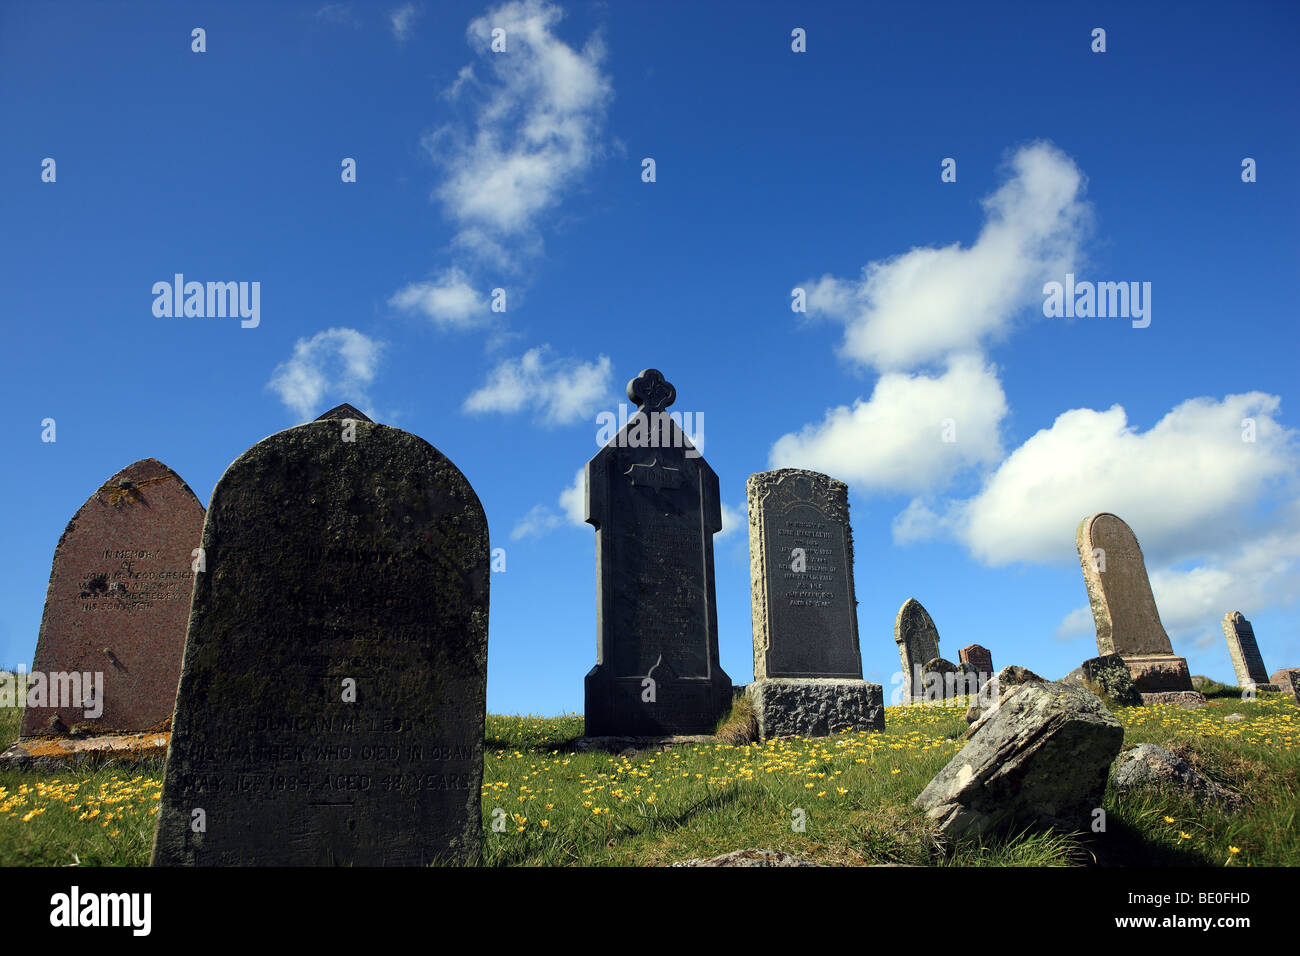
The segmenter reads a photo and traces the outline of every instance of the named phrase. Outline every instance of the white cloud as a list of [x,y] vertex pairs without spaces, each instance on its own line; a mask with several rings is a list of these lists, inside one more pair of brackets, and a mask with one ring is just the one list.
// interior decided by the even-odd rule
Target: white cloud
[[[808,424],[798,433],[786,434],[774,443],[769,456],[772,468],[795,467],[819,470],[842,480],[875,489],[914,492],[939,490],[963,470],[996,464],[1002,454],[998,428],[1007,411],[1006,399],[994,369],[972,354],[952,357],[945,371],[937,376],[888,373],[881,376],[868,400],[830,409],[821,423]],[[951,418],[951,440],[945,441],[945,423]]]
[[[1199,397],[1180,403],[1145,433],[1130,426],[1121,405],[1102,411],[1075,409],[1061,414],[1050,428],[1040,430],[1003,461],[974,498],[948,503],[940,516],[923,504],[907,509],[894,526],[897,541],[951,533],[984,564],[1075,561],[1074,532],[1080,519],[1102,510],[1117,514],[1133,526],[1149,562],[1169,563],[1223,551],[1227,544],[1242,540],[1249,527],[1262,525],[1256,509],[1300,474],[1297,434],[1274,420],[1281,399],[1259,392],[1224,397],[1222,401]],[[1255,419],[1256,442],[1243,441],[1242,419]],[[900,524],[909,528],[909,535],[899,535]]]
[[581,526],[585,524],[585,468],[580,468],[576,471],[573,483],[560,493],[559,500],[560,505],[568,521],[573,525]]
[[560,514],[543,504],[535,505],[516,525],[510,535],[512,540],[517,540],[527,537],[539,537],[567,524],[580,527],[585,526],[585,470],[580,468],[575,474],[573,483],[562,491],[558,497]]
[[1086,605],[1071,610],[1063,619],[1056,629],[1054,639],[1059,642],[1069,642],[1087,636],[1096,637],[1095,622],[1090,607]]
[[341,2],[328,2],[315,11],[315,17],[320,20],[337,25],[356,27],[361,24],[353,12],[349,4]]
[[551,358],[549,345],[528,350],[521,358],[504,360],[490,373],[486,383],[466,398],[462,408],[469,413],[498,412],[508,414],[528,408],[534,409],[534,419],[549,425],[570,424],[589,417],[594,421],[595,411],[610,397],[612,369],[610,358],[601,354],[595,362]]
[[1008,332],[1015,315],[1030,304],[1041,303],[1043,282],[1062,277],[1075,266],[1090,217],[1089,207],[1082,201],[1085,177],[1069,157],[1049,144],[1039,142],[1019,149],[1010,160],[1011,178],[983,202],[986,221],[972,246],[919,247],[889,259],[868,263],[857,280],[827,276],[806,282],[808,315],[825,315],[846,324],[842,355],[881,370],[905,369],[938,360],[955,351],[972,351]]
[[389,305],[407,311],[419,311],[441,328],[470,329],[488,324],[492,317],[488,302],[470,283],[465,273],[457,267],[448,268],[436,281],[409,284],[389,298]]
[[348,402],[371,415],[370,403],[366,393],[376,376],[380,356],[385,344],[350,328],[332,328],[296,342],[290,359],[276,367],[267,386],[277,392],[282,402],[304,420],[310,420],[328,409],[330,405]]
[[[471,249],[497,248],[501,240],[533,231],[538,215],[554,205],[602,151],[601,132],[612,89],[609,79],[601,70],[605,47],[596,35],[578,52],[551,32],[563,15],[562,9],[543,0],[518,0],[501,6],[470,23],[466,34],[486,64],[492,79],[480,82],[471,68],[462,69],[447,95],[459,101],[471,90],[481,94],[473,129],[444,126],[426,139],[426,149],[447,168],[448,176],[436,193],[461,231],[460,244]],[[491,53],[492,30],[505,29],[507,52]]]
[[722,501],[721,506],[722,529],[714,535],[715,542],[727,536],[732,535],[739,531],[747,530],[748,519],[747,512],[733,508]]
[[406,41],[410,36],[412,25],[417,16],[417,11],[413,3],[407,3],[391,12],[389,16],[390,24],[394,37],[400,42]]

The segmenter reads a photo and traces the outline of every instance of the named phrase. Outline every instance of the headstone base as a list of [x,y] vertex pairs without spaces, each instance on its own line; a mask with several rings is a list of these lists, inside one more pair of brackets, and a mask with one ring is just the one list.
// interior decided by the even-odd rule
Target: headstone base
[[861,680],[821,678],[776,678],[756,681],[748,685],[746,692],[755,713],[761,739],[795,736],[816,737],[848,731],[884,732],[883,686]]
[[1251,685],[1243,685],[1243,691],[1248,687],[1252,687],[1257,692],[1267,692],[1279,693],[1283,690],[1279,685],[1271,683],[1258,683]]
[[0,771],[68,772],[75,768],[80,769],[125,766],[141,769],[161,769],[165,764],[170,731],[154,733],[139,733],[57,738],[51,737],[23,737],[0,754]]
[[1172,704],[1184,709],[1193,709],[1206,706],[1207,702],[1205,696],[1199,691],[1190,690],[1188,691],[1168,691],[1146,692],[1141,693],[1144,705],[1167,704]]
[[[652,669],[653,685],[646,684],[647,677],[614,677],[605,666],[598,664],[585,677],[585,729],[587,737],[657,737],[683,735],[713,734],[721,717],[729,710],[733,697],[733,686],[729,677],[719,670],[714,679],[677,677],[668,670]],[[653,700],[648,698],[653,687]]]
[[1164,691],[1192,691],[1191,677],[1186,660],[1179,656],[1161,654],[1148,656],[1122,656],[1132,675],[1134,687],[1143,694]]

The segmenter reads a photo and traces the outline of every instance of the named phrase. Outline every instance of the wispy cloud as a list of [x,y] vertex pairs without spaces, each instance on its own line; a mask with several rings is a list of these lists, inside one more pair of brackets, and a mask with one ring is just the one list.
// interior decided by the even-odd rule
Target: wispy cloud
[[276,392],[283,403],[303,420],[313,419],[333,404],[349,402],[368,415],[373,415],[368,390],[375,379],[384,344],[350,328],[331,328],[296,342],[290,359],[276,367],[267,387]]
[[867,263],[858,279],[842,279],[827,275],[804,283],[809,316],[827,316],[846,325],[841,353],[854,362],[881,370],[907,369],[946,358],[950,353],[976,350],[1007,333],[1018,313],[1041,299],[1043,282],[1061,278],[1079,261],[1081,240],[1091,219],[1091,209],[1082,199],[1086,178],[1070,158],[1050,144],[1036,143],[1019,149],[1010,160],[1010,178],[983,202],[986,222],[971,246],[918,247],[889,259]]
[[486,383],[464,399],[463,408],[468,413],[494,412],[508,414],[530,409],[535,420],[547,425],[571,424],[586,418],[594,419],[595,413],[611,394],[612,368],[610,359],[602,354],[593,362],[583,362],[577,359],[552,357],[549,345],[528,350],[521,358],[503,360],[490,372]]
[[413,24],[418,15],[418,11],[413,3],[407,3],[390,12],[389,17],[390,27],[395,38],[400,42],[405,42],[411,35]]
[[389,304],[396,308],[423,314],[439,327],[446,329],[466,329],[480,327],[489,323],[492,316],[487,297],[472,286],[467,275],[460,268],[452,267],[433,281],[408,284],[390,297]]

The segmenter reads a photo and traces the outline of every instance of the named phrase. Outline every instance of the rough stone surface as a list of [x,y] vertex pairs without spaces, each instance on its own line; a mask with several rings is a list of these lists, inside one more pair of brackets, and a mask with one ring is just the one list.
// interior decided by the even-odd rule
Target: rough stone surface
[[1141,550],[1135,535],[1126,523],[1112,513],[1098,513],[1081,520],[1076,533],[1076,543],[1096,630],[1099,657],[1119,653],[1128,665],[1138,692],[1191,691],[1192,687],[1185,659],[1174,655],[1170,640],[1160,620]]
[[895,620],[894,637],[897,644],[904,681],[902,686],[905,700],[919,700],[924,698],[924,666],[927,661],[939,657],[939,637],[932,618],[922,605],[914,598],[909,598],[900,608]]
[[1281,692],[1291,694],[1297,698],[1297,702],[1300,704],[1300,669],[1294,668],[1281,668],[1270,675],[1269,682],[1277,686]]
[[[199,546],[204,510],[191,489],[167,466],[152,458],[135,462],[112,476],[86,501],[69,522],[55,550],[31,677],[45,684],[41,703],[63,706],[34,706],[31,697],[22,719],[20,736],[57,735],[80,728],[96,734],[156,730],[170,717],[175,700],[193,583],[192,551]],[[77,674],[82,699],[71,702],[61,691],[55,701],[50,674]],[[94,685],[96,674],[102,674],[102,713],[90,717],[100,706],[84,707],[86,684]]]
[[1238,611],[1232,611],[1225,615],[1222,626],[1238,685],[1243,688],[1249,685],[1261,685],[1269,683],[1268,673],[1262,659],[1251,623]]
[[859,680],[829,679],[769,679],[749,684],[747,693],[757,719],[761,738],[797,736],[821,736],[848,731],[884,731],[883,689],[881,685]]
[[1094,694],[1084,688],[1060,682],[1029,682],[1014,686],[970,728],[968,742],[913,801],[950,838],[972,837],[1025,825],[1047,825],[1070,831],[1089,831],[1093,809],[1101,805],[1109,767],[1122,746],[1123,727]]
[[761,849],[735,851],[709,859],[700,858],[677,862],[669,865],[675,867],[773,867],[816,867],[820,864],[784,852]]
[[926,661],[922,668],[922,698],[927,701],[941,701],[974,692],[978,687],[967,688],[963,675],[957,665],[941,657],[935,657]]
[[1207,700],[1201,692],[1193,690],[1186,691],[1172,691],[1140,692],[1144,705],[1157,705],[1166,704],[1176,706],[1182,709],[1196,709],[1207,706]]
[[1123,706],[1141,706],[1143,702],[1141,695],[1134,686],[1130,669],[1120,654],[1112,654],[1093,658],[1083,662],[1079,670],[1082,683],[1108,703]]
[[151,770],[160,768],[164,765],[170,733],[165,732],[93,736],[73,738],[34,737],[17,742],[0,754],[0,770],[12,770],[42,772],[115,768],[130,768],[134,770]]
[[799,469],[783,469],[751,475],[747,482],[755,680],[778,678],[838,678],[862,680],[862,674],[853,573],[853,547],[846,484],[823,474]]
[[[230,465],[214,490],[202,537],[207,567],[196,583],[153,853],[155,865],[420,865],[466,858],[478,851],[485,702],[490,545],[484,512],[469,482],[446,457],[416,435],[348,415],[292,427],[258,443]],[[206,832],[194,833],[190,821],[200,808],[206,816]]]
[[646,369],[628,384],[628,396],[639,408],[624,427],[585,466],[585,520],[596,528],[597,582],[597,662],[585,679],[585,728],[590,736],[642,736],[711,733],[732,702],[732,684],[719,661],[712,536],[722,528],[718,478],[667,411],[677,393],[656,369]]
[[1115,763],[1114,784],[1119,790],[1137,787],[1170,787],[1186,791],[1200,801],[1222,804],[1234,809],[1243,805],[1242,795],[1209,780],[1195,771],[1183,760],[1164,748],[1148,743],[1143,743],[1122,754]]

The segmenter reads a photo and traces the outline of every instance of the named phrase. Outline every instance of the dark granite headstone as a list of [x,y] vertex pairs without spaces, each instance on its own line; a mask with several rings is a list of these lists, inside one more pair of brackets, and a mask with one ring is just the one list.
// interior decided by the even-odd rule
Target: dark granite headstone
[[1251,623],[1238,610],[1226,614],[1222,625],[1238,685],[1242,687],[1265,685],[1272,689],[1267,671],[1261,656]]
[[747,483],[750,527],[754,678],[862,678],[852,561],[852,535],[849,520],[846,484],[825,475],[798,469],[784,469],[751,475]]
[[732,702],[732,684],[719,664],[712,537],[722,526],[717,476],[665,410],[676,398],[675,388],[655,369],[647,369],[629,383],[627,393],[639,408],[620,432],[585,465],[586,521],[596,527],[598,660],[585,679],[585,731],[588,736],[651,736],[710,733]]
[[933,620],[924,607],[914,598],[909,598],[900,608],[895,621],[894,638],[897,644],[904,679],[902,687],[904,701],[922,699],[924,695],[924,665],[930,660],[939,656],[939,637]]
[[[163,729],[172,712],[180,670],[193,581],[192,552],[198,546],[205,511],[190,488],[167,466],[152,458],[136,462],[111,477],[73,516],[56,547],[31,677],[45,686],[39,700],[47,706],[28,706],[23,715],[20,736],[57,735],[78,727],[94,733],[135,732]],[[102,713],[91,717],[101,706],[84,707],[85,692],[97,682],[102,674]],[[74,673],[82,701],[68,700]]]
[[485,703],[490,545],[486,519],[472,486],[450,461],[424,440],[350,410],[280,432],[258,443],[229,467],[215,488],[202,535],[208,568],[196,584],[153,854],[155,865],[419,865],[467,858],[478,851]]

